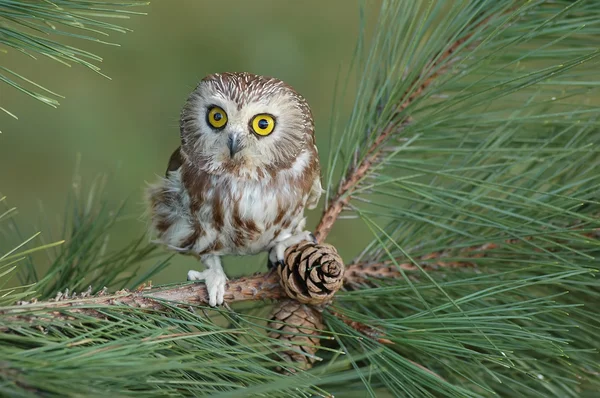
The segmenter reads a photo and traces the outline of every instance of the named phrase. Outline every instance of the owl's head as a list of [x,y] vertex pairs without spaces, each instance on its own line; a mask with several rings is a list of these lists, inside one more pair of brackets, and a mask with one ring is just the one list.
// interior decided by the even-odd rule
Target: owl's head
[[292,88],[278,79],[245,73],[221,73],[207,76],[199,84],[189,97],[182,111],[180,125],[182,144],[182,151],[189,161],[208,172],[218,173],[232,171],[253,174],[258,170],[278,170],[290,167],[303,150],[314,143],[313,120],[310,109],[305,99]]

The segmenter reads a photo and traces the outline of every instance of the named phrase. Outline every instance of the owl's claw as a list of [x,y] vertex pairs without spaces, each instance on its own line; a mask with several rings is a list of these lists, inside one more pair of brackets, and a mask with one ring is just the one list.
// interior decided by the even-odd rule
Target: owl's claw
[[271,267],[277,267],[281,264],[282,264],[284,260],[285,246],[284,247],[281,243],[277,243],[269,252],[268,263]]
[[270,270],[274,268],[278,265],[277,263],[272,261],[271,256],[271,252],[269,252],[269,255],[267,259],[267,269]]
[[312,241],[316,243],[316,239],[312,233],[308,231],[304,231],[296,235],[294,235],[278,243],[270,250],[269,255],[269,263],[276,266],[285,264],[285,252],[287,248],[297,244],[303,241]]
[[192,281],[198,281],[203,280],[205,283],[209,298],[209,305],[213,307],[224,304],[225,287],[227,278],[222,269],[213,268],[209,268],[201,272],[190,270],[187,275],[187,280]]
[[318,244],[318,242],[316,238],[312,232],[309,232],[309,236],[311,240],[314,244]]

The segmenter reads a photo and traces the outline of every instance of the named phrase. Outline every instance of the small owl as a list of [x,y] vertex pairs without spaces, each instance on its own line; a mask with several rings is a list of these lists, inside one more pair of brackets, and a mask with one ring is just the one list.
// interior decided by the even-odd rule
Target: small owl
[[314,240],[313,234],[305,230],[304,208],[316,208],[322,192],[318,154],[315,143],[313,118],[307,101],[291,87],[278,79],[245,73],[220,73],[206,76],[190,95],[181,113],[180,126],[181,145],[171,155],[165,177],[149,188],[147,193],[152,227],[160,242],[172,250],[197,256],[207,268],[201,272],[192,270],[188,271],[188,280],[202,280],[206,283],[210,306],[222,305],[227,278],[221,264],[221,255],[248,255],[268,251],[270,264],[283,261],[285,249],[304,240]]

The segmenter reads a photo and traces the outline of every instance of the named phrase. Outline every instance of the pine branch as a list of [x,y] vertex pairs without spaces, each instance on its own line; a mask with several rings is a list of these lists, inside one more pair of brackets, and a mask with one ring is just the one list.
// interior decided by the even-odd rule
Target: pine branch
[[[187,283],[171,287],[154,287],[143,284],[137,290],[122,289],[110,295],[105,288],[95,295],[91,295],[91,285],[86,292],[77,293],[67,290],[58,293],[54,299],[43,301],[20,301],[16,307],[6,307],[0,313],[5,314],[42,310],[49,311],[67,308],[71,311],[81,311],[89,313],[89,306],[119,306],[123,305],[156,310],[165,310],[164,302],[178,305],[184,308],[191,305],[208,305],[208,293],[204,284],[194,283]],[[266,273],[257,273],[251,276],[238,278],[228,281],[224,298],[228,305],[246,301],[279,300],[288,298],[280,283],[280,278],[273,269]],[[359,262],[346,265],[343,280],[343,287],[352,290],[372,287],[377,280],[403,279],[406,274],[402,271],[419,272],[419,267],[412,262],[404,262],[400,258],[377,263]],[[474,260],[485,257],[487,252],[501,248],[501,244],[493,243],[460,249],[456,257],[462,260],[453,260],[450,252],[435,252],[417,258],[420,268],[431,271],[458,268],[472,268],[477,266]],[[579,233],[583,238],[600,239],[600,228],[589,232]],[[505,240],[506,245],[521,244],[521,240]],[[531,236],[523,240],[532,240]],[[363,326],[355,328],[360,331]],[[418,277],[414,273],[411,277]]]
[[[105,288],[93,296],[91,286],[85,291],[80,293],[68,291],[58,292],[55,298],[45,301],[19,301],[16,306],[3,307],[0,314],[10,316],[3,319],[10,321],[12,315],[14,320],[21,318],[30,319],[41,317],[49,323],[53,319],[68,319],[74,313],[81,313],[90,316],[104,316],[100,308],[115,306],[129,306],[148,310],[163,311],[167,310],[166,303],[184,308],[191,306],[208,305],[208,293],[204,284],[188,283],[166,288],[142,285],[135,290],[122,289],[110,295]],[[228,282],[224,298],[228,305],[238,302],[248,301],[289,299],[280,282],[280,278],[274,270],[267,273],[258,273],[252,276],[233,279]],[[373,264],[358,263],[347,266],[344,276],[344,285],[351,290],[359,286],[372,286],[375,279],[383,279],[404,278],[398,268],[387,263]],[[381,334],[370,327],[355,321],[350,321],[348,324],[364,335],[382,342],[389,342]],[[398,267],[409,272],[417,269],[413,264],[403,263]],[[347,321],[342,315],[332,312],[345,322]],[[441,263],[437,265],[444,267],[449,263]],[[24,315],[33,312],[39,315]],[[3,326],[0,330],[6,330],[8,326]],[[451,262],[452,266],[462,266]],[[69,310],[66,314],[60,310]]]
[[[55,298],[47,301],[19,301],[16,313],[32,309],[41,310],[53,310],[65,308],[75,311],[89,312],[87,306],[118,306],[123,305],[156,310],[165,310],[163,302],[177,303],[184,307],[191,305],[208,305],[208,293],[204,284],[187,283],[176,287],[162,288],[143,285],[134,291],[123,289],[111,294],[105,288],[95,295],[91,295],[91,285],[85,292],[79,293],[67,289],[63,292],[58,292]],[[228,282],[224,300],[229,304],[247,301],[288,299],[287,295],[281,286],[279,276],[273,270],[266,273],[258,273],[252,276],[233,279]],[[388,261],[377,263],[360,262],[347,265],[344,275],[344,287],[353,290],[358,287],[372,286],[375,280],[402,279],[405,275],[400,271],[419,271],[418,267],[409,262],[401,262]],[[429,269],[472,267],[477,266],[468,260],[458,261],[443,261],[448,254],[439,252],[419,257],[422,267]],[[499,248],[498,244],[490,243],[484,245],[462,249],[463,254],[474,253],[473,259],[485,256],[485,251]],[[9,314],[13,309],[2,310],[2,314]],[[79,310],[82,305],[87,308]],[[585,234],[591,237],[595,234]]]
[[[80,311],[89,312],[87,306],[117,306],[124,305],[157,310],[164,310],[163,302],[177,303],[184,307],[191,305],[208,305],[208,294],[204,284],[194,283],[188,283],[169,288],[154,288],[149,286],[133,291],[124,289],[108,295],[106,289],[93,296],[86,292],[78,294],[67,290],[63,293],[58,293],[55,299],[44,301],[21,301],[17,307],[6,307],[1,313],[6,314],[10,312],[16,313],[32,310],[52,310],[67,308],[72,311]],[[244,301],[269,300],[279,300],[287,297],[279,282],[279,276],[274,272],[256,274],[252,276],[233,279],[228,282],[225,295],[225,301],[229,304]],[[352,283],[367,283],[372,276],[372,268],[365,268],[360,265],[352,266],[348,267],[352,275]],[[86,309],[77,309],[84,305]],[[387,264],[384,269],[389,270]],[[362,273],[363,279],[359,278]]]
[[[385,150],[384,145],[393,137],[399,137],[413,118],[403,113],[409,106],[418,100],[435,81],[447,71],[452,62],[452,57],[460,47],[473,37],[476,30],[483,27],[491,21],[494,16],[489,16],[480,21],[478,21],[465,29],[467,32],[451,43],[445,51],[437,54],[430,60],[419,74],[415,77],[408,90],[404,93],[402,102],[397,106],[395,114],[392,118],[393,121],[380,131],[372,135],[376,137],[368,147],[356,149],[354,156],[355,161],[347,171],[345,175],[341,180],[336,195],[327,205],[323,212],[314,234],[318,242],[324,242],[342,211],[349,205],[355,190],[368,174],[375,169],[384,160],[381,152]],[[356,161],[360,155],[364,155],[362,161],[356,165]]]

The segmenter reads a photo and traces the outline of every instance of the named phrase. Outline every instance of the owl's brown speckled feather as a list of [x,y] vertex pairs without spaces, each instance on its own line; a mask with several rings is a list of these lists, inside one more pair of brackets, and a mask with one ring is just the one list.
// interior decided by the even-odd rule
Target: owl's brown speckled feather
[[[180,122],[181,146],[171,155],[165,178],[148,189],[148,195],[152,226],[158,236],[158,240],[172,249],[198,255],[209,269],[201,273],[191,270],[188,279],[205,279],[208,287],[210,277],[223,283],[216,275],[218,269],[222,273],[219,256],[228,254],[241,255],[270,251],[271,261],[281,261],[286,248],[311,236],[305,229],[304,207],[315,208],[321,195],[320,170],[314,134],[314,125],[310,109],[306,101],[288,85],[277,79],[244,73],[224,73],[207,76],[191,94],[183,109]],[[269,135],[260,135],[253,129],[252,120],[257,115],[267,115],[265,121],[273,119],[274,129]],[[216,107],[226,115],[226,126],[216,129],[209,123],[207,113]],[[222,303],[222,294],[219,287],[211,301],[212,305]]]

